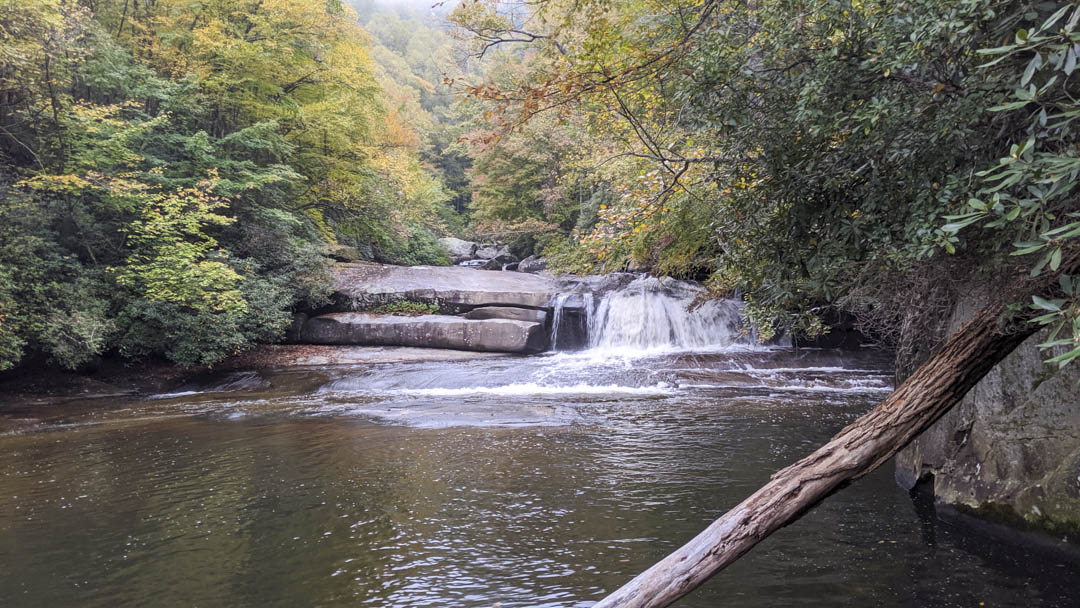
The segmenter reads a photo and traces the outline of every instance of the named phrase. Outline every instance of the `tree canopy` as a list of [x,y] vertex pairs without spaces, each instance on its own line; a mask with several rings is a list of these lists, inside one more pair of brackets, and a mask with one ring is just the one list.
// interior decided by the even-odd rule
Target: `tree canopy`
[[180,363],[212,363],[252,343],[277,339],[290,320],[290,307],[327,296],[327,244],[349,245],[370,259],[408,263],[447,263],[433,241],[453,218],[445,204],[451,197],[438,172],[424,164],[422,143],[399,98],[385,95],[389,82],[372,59],[373,43],[352,9],[336,1],[274,0],[189,2],[109,0],[5,0],[0,7],[0,276],[0,369],[14,365],[26,352],[73,368],[112,348],[130,356],[164,355]]
[[[0,352],[0,367],[10,367],[27,354],[74,368],[107,351],[209,364],[253,343],[278,339],[296,306],[317,306],[327,292],[328,247],[345,245],[358,258],[405,264],[450,262],[434,239],[442,235],[504,240],[521,256],[544,252],[560,270],[591,273],[630,269],[704,279],[714,298],[740,294],[759,333],[820,334],[836,314],[851,314],[914,363],[936,339],[944,314],[972,285],[1007,284],[998,296],[1017,299],[1023,281],[1072,264],[1080,236],[1074,127],[1079,10],[1076,3],[981,0],[629,1],[475,0],[418,7],[355,1],[0,0]],[[1055,292],[1024,303],[1043,311],[1038,321],[1055,327],[1052,357],[1062,365],[1080,355],[1078,280],[1066,272]]]
[[[552,249],[566,268],[592,272],[645,267],[659,273],[705,275],[715,295],[742,293],[750,319],[768,336],[774,329],[819,334],[829,313],[850,312],[905,352],[928,342],[945,309],[975,283],[1017,284],[1011,276],[1056,270],[1077,248],[1076,139],[1072,121],[1079,92],[1073,79],[1080,10],[1076,4],[985,0],[859,2],[851,0],[732,2],[705,1],[551,2],[465,2],[452,15],[476,55],[506,54],[519,69],[462,85],[461,94],[485,106],[486,121],[473,138],[480,148],[525,146],[537,153],[548,145],[529,131],[541,120],[581,129],[570,147],[578,162],[561,176],[602,184],[611,197],[595,208],[582,205],[575,211],[589,217],[567,241]],[[1041,320],[1061,330],[1049,345],[1071,347],[1053,359],[1062,364],[1080,355],[1074,279],[1064,277],[1057,297],[1028,302],[1046,311]]]

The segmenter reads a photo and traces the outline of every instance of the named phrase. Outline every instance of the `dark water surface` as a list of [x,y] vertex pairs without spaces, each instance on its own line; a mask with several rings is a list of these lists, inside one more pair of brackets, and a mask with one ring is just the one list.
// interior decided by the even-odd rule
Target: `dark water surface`
[[[422,363],[239,374],[212,378],[142,402],[76,404],[0,412],[9,431],[0,437],[0,606],[588,606],[689,538],[768,479],[772,472],[806,454],[888,392],[890,377],[883,357],[871,353],[735,351],[628,358],[612,352],[464,362]],[[950,529],[918,511],[906,493],[895,486],[891,464],[836,496],[769,540],[678,605],[689,606],[1078,606],[1076,565],[1062,564]]]

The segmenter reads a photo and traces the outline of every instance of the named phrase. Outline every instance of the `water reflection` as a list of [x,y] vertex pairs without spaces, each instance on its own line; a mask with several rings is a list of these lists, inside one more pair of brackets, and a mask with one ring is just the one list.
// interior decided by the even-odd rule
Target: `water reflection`
[[[889,383],[882,359],[871,354],[758,352],[661,354],[636,362],[561,355],[469,363],[405,364],[214,377],[142,403],[66,405],[63,412],[20,411],[8,416],[38,417],[37,430],[0,436],[0,606],[364,605],[369,606],[587,606],[661,557],[764,482],[775,469],[799,458],[867,408]],[[1070,606],[1077,567],[1021,554],[1014,561],[995,560],[919,515],[885,469],[852,486],[769,540],[679,605],[798,606]]]

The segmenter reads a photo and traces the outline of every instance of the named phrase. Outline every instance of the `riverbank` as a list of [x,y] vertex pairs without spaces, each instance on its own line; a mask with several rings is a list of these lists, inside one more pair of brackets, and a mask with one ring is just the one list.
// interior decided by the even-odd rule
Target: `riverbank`
[[62,370],[52,367],[22,369],[0,375],[0,405],[43,406],[82,400],[113,398],[134,398],[164,391],[191,379],[222,372],[246,370],[256,371],[323,366],[492,359],[514,356],[509,354],[406,347],[354,346],[338,346],[295,344],[291,345],[261,345],[232,357],[214,366],[185,367],[162,360],[135,361],[116,358],[104,359],[91,369],[79,372]]

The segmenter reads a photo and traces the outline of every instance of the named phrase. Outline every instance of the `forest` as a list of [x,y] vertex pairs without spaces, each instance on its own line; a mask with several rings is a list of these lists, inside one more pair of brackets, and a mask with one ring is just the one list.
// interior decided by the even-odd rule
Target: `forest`
[[1080,567],[1080,416],[1080,243],[1079,0],[0,0],[0,485],[0,604],[25,606],[278,605],[661,607],[666,606],[1074,606]]
[[[1048,356],[1061,365],[1080,355],[1080,317],[1072,268],[1079,231],[1076,152],[1078,7],[1071,3],[970,0],[755,2],[682,1],[468,2],[417,6],[290,0],[180,2],[173,0],[4,0],[0,30],[0,368],[31,360],[76,368],[103,354],[165,358],[185,365],[214,363],[253,344],[279,340],[292,310],[326,298],[328,255],[396,264],[449,264],[435,238],[448,235],[505,241],[518,255],[544,254],[558,270],[590,274],[629,269],[704,280],[714,298],[739,293],[764,340],[779,332],[815,337],[843,314],[914,362],[946,310],[970,285],[1001,281],[1002,296],[1041,310],[1037,322],[1055,327]],[[1050,298],[1027,295],[1040,276],[1058,281]]]

